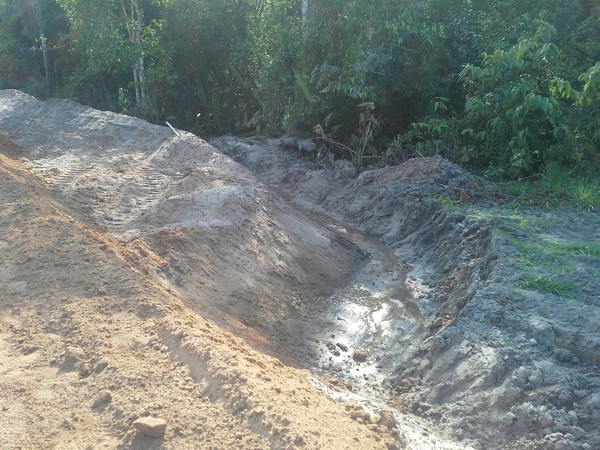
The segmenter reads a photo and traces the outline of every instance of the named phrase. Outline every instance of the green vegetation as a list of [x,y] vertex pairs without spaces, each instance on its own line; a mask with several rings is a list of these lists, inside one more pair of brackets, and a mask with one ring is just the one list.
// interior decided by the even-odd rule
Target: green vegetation
[[580,280],[587,279],[600,279],[598,264],[600,257],[600,239],[581,240],[580,214],[589,214],[572,207],[558,206],[550,210],[518,204],[506,204],[501,206],[485,207],[478,205],[469,206],[466,212],[469,218],[488,222],[494,225],[494,232],[498,239],[500,251],[504,251],[515,273],[521,274],[515,282],[516,288],[552,294],[569,299],[577,299],[581,291],[582,284]]
[[533,277],[531,276],[524,276],[516,283],[517,287],[524,289],[529,289],[566,298],[574,296],[575,284],[567,282],[561,282],[542,276]]
[[569,206],[591,211],[600,209],[600,180],[590,175],[579,175],[573,170],[569,170],[557,164],[551,164],[538,176],[529,180],[518,180],[501,183],[497,185],[500,192],[507,195],[507,202],[523,205],[558,206]]
[[358,169],[365,164],[398,162],[409,156],[440,154],[495,179],[521,180],[510,188],[532,196],[571,202],[585,209],[597,209],[599,196],[596,172],[600,166],[600,6],[594,0],[516,2],[471,0],[85,0],[0,0],[0,88],[18,88],[40,97],[56,96],[74,98],[92,106],[136,115],[158,123],[169,120],[177,126],[206,136],[228,132],[273,134],[288,133],[310,135],[317,124],[321,141],[335,157],[352,157]]
[[583,256],[591,258],[600,258],[600,241],[594,241],[587,243],[565,244],[560,245],[561,249],[566,252],[574,255]]

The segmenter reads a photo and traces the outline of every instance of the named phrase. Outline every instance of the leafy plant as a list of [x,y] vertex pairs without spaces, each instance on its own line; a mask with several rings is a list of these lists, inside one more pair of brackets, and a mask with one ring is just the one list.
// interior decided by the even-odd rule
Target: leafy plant
[[[534,37],[521,39],[516,45],[507,50],[497,50],[491,54],[484,53],[481,67],[469,64],[461,72],[460,77],[466,85],[468,99],[465,104],[462,135],[468,138],[469,147],[463,158],[495,175],[506,175],[514,178],[528,175],[540,169],[543,164],[553,159],[552,151],[561,140],[560,133],[569,133],[561,127],[567,111],[565,105],[551,95],[549,88],[550,78],[556,76],[551,72],[560,52],[550,41],[555,32],[553,27],[543,23]],[[567,155],[567,159],[578,160],[579,154]]]

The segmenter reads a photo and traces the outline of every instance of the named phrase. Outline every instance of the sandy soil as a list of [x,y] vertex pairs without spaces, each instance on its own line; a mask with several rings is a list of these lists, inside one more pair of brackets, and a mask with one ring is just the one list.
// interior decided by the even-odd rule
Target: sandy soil
[[[343,161],[324,168],[298,150],[309,147],[295,139],[241,140],[227,136],[208,143],[186,132],[176,137],[168,128],[58,100],[42,102],[16,91],[0,91],[0,417],[0,448],[150,448],[497,449],[591,449],[600,447],[600,340],[596,325],[600,319],[598,258],[591,254],[560,256],[566,278],[577,281],[577,298],[567,299],[514,287],[535,247],[578,248],[579,243],[600,240],[597,214],[572,211],[559,217],[537,208],[527,212],[527,227],[484,194],[482,181],[440,157],[412,159],[397,167],[368,170],[359,175]],[[536,268],[547,276],[556,260]]]
[[[176,141],[170,132],[133,119],[94,111],[69,102],[39,102],[14,90],[1,92],[2,137],[0,143],[0,279],[2,283],[0,327],[0,448],[32,448],[400,448],[392,412],[367,412],[362,406],[338,403],[312,383],[306,371],[283,366],[279,360],[254,351],[245,341],[222,329],[238,330],[260,347],[267,331],[276,332],[278,316],[286,315],[289,298],[302,302],[310,285],[310,296],[332,289],[361,259],[354,248],[336,244],[328,233],[292,212],[243,169],[191,135]],[[256,332],[248,327],[259,319],[268,324]],[[227,311],[236,308],[243,313],[234,317]]]

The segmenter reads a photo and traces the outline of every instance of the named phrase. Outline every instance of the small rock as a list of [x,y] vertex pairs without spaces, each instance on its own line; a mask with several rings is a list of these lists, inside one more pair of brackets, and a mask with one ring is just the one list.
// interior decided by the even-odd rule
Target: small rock
[[405,390],[410,390],[413,386],[413,381],[409,378],[402,378],[400,381],[400,386]]
[[73,364],[81,362],[86,358],[84,350],[78,347],[74,346],[70,346],[66,348],[64,356],[64,362],[68,364]]
[[591,410],[592,409],[600,410],[600,393],[595,393],[591,395],[587,401],[588,406]]
[[561,389],[558,393],[558,400],[564,403],[571,402],[573,398],[572,392],[565,388],[566,389]]
[[576,412],[572,410],[568,412],[568,416],[572,426],[577,426],[579,422],[579,419]]
[[367,356],[368,356],[366,352],[358,350],[354,350],[352,358],[353,356],[354,361],[359,362],[363,362],[367,360]]
[[397,422],[395,417],[393,411],[389,409],[383,409],[378,412],[378,413],[381,418],[381,419],[378,424],[388,427],[389,429],[393,429],[397,427]]
[[140,433],[146,436],[151,437],[157,438],[163,436],[166,430],[167,424],[163,419],[151,417],[142,417],[133,422],[134,428]]
[[582,399],[586,398],[588,394],[588,391],[584,390],[574,390],[573,393],[577,398]]
[[101,360],[97,362],[94,368],[94,372],[98,374],[102,372],[108,365],[108,361],[104,359],[101,359]]
[[543,320],[537,319],[532,319],[529,323],[530,328],[532,336],[536,341],[547,348],[552,349],[554,345],[556,339],[556,335],[553,328],[551,324]]
[[574,354],[570,351],[563,348],[556,348],[554,352],[554,355],[555,359],[561,362],[571,362],[576,358]]
[[509,426],[513,424],[517,417],[514,413],[510,412],[508,412],[503,416],[502,421],[505,424]]
[[529,378],[532,374],[532,370],[524,366],[520,366],[519,368],[514,371],[512,376],[512,380],[515,385],[520,387],[524,387]]
[[112,396],[110,392],[108,391],[104,391],[95,399],[92,405],[92,408],[96,408],[111,402],[112,400]]
[[346,352],[348,351],[348,347],[344,344],[342,343],[338,343],[336,344],[339,349],[344,352]]
[[401,448],[399,445],[399,443],[392,441],[386,441],[385,444],[388,450],[400,450]]
[[580,439],[585,435],[585,431],[580,427],[576,426],[571,426],[573,427],[569,427],[569,434],[571,434],[574,436],[575,440],[579,440]]
[[554,432],[546,436],[546,438],[553,441],[557,441],[563,438],[564,435],[562,433],[558,432]]
[[378,414],[373,414],[370,418],[370,423],[373,424],[378,424],[381,420],[381,416]]
[[538,368],[533,371],[533,373],[529,376],[528,380],[531,384],[532,386],[537,387],[542,385],[543,381],[543,372]]
[[80,377],[84,378],[89,376],[91,374],[92,368],[89,364],[85,363],[82,363],[79,368],[79,373]]
[[445,340],[443,336],[437,335],[431,339],[429,346],[430,344],[430,351],[432,356],[434,356],[440,354],[447,345]]

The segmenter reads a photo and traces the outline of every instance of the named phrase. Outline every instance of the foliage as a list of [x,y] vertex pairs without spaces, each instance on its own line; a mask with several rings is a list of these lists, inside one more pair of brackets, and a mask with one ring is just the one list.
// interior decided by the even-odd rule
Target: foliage
[[52,0],[0,0],[0,88],[21,88],[35,95],[44,96],[51,92],[53,88],[63,82],[61,69],[67,62],[68,57],[65,47],[67,38],[67,22],[57,4]]
[[252,96],[247,54],[251,50],[245,48],[248,24],[251,8],[249,2],[238,0],[209,1],[182,0],[170,2],[159,11],[163,24],[157,35],[165,55],[160,73],[160,88],[156,93],[163,115],[177,117],[178,125],[203,134],[223,133],[234,129],[237,121],[242,125],[244,114],[248,114],[252,108],[246,108]]
[[[317,124],[326,136],[367,160],[376,160],[387,153],[418,154],[441,154],[493,176],[514,178],[541,174],[550,162],[574,170],[574,176],[585,177],[585,168],[600,166],[600,25],[598,8],[588,0],[539,0],[531,2],[468,0],[311,0],[103,0],[0,0],[0,87],[25,88],[37,95],[69,96],[94,106],[135,114],[157,122],[169,121],[203,135],[230,132],[292,133],[310,135]],[[374,105],[370,120],[364,120],[361,104]],[[582,202],[590,194],[580,191]]]
[[509,203],[517,205],[562,206],[568,206],[590,211],[600,210],[600,179],[591,175],[580,175],[573,169],[567,169],[556,163],[549,163],[538,176],[532,179],[524,179],[500,183],[498,185],[500,196]]
[[533,37],[520,39],[517,43],[506,50],[497,50],[492,54],[483,53],[481,65],[467,64],[460,74],[460,79],[465,85],[466,100],[462,113],[450,119],[433,118],[424,123],[414,125],[413,134],[427,137],[431,139],[452,137],[459,161],[484,170],[490,175],[516,178],[540,172],[544,166],[550,162],[573,166],[585,160],[585,151],[594,146],[596,131],[582,129],[581,108],[587,104],[583,99],[595,95],[594,79],[596,75],[593,70],[587,72],[588,87],[585,96],[574,89],[572,83],[563,79],[560,72],[563,56],[557,46],[550,41],[556,30],[548,24],[542,23]]

